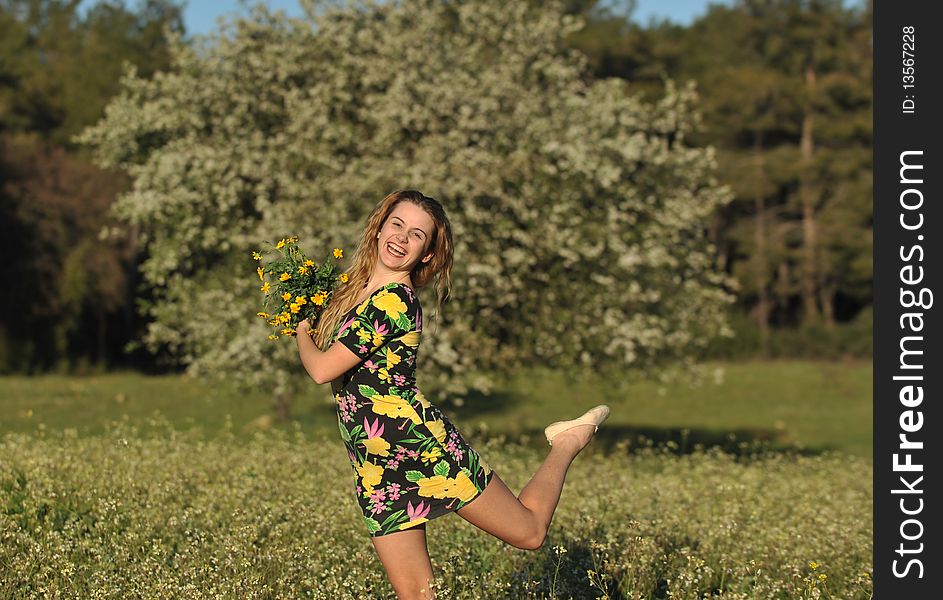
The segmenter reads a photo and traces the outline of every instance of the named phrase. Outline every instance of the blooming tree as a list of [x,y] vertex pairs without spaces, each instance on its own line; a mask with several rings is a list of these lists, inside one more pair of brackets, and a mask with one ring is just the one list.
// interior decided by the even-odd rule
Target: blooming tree
[[645,103],[621,80],[590,81],[583,57],[565,47],[564,38],[582,24],[556,3],[420,0],[349,6],[307,4],[308,19],[287,19],[262,8],[196,46],[173,41],[173,67],[147,81],[129,72],[102,120],[82,135],[102,165],[127,170],[134,183],[114,207],[121,219],[139,227],[148,253],[141,270],[156,294],[145,308],[153,318],[144,340],[149,347],[170,349],[195,374],[222,375],[288,395],[305,380],[293,344],[267,341],[265,324],[255,317],[260,301],[251,253],[262,240],[297,234],[312,255],[334,245],[352,249],[372,206],[392,189],[415,188],[442,201],[450,218],[456,248],[452,296],[437,316],[431,288],[421,292],[426,314],[419,373],[437,394],[459,397],[470,388],[487,389],[488,381],[475,373],[506,371],[528,363],[565,368],[602,364],[653,373],[668,365],[691,365],[709,339],[727,331],[722,306],[731,300],[725,276],[713,270],[706,220],[731,195],[713,179],[713,151],[686,145],[686,136],[697,124],[695,89],[669,82],[660,101]]

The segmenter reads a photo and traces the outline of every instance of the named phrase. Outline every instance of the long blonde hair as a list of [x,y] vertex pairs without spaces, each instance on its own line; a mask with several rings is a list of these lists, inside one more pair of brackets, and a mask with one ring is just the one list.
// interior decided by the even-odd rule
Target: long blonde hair
[[372,270],[378,259],[377,236],[386,220],[399,202],[408,201],[425,210],[434,221],[434,230],[427,253],[433,253],[433,257],[427,262],[418,262],[411,273],[411,280],[417,290],[427,286],[435,277],[436,303],[435,319],[437,323],[442,303],[448,298],[451,287],[451,274],[453,251],[451,227],[442,205],[438,201],[415,190],[397,190],[388,195],[371,211],[348,272],[348,281],[335,289],[327,306],[318,321],[313,339],[320,350],[326,350],[332,341],[332,334],[343,316],[354,307],[360,294],[372,275]]

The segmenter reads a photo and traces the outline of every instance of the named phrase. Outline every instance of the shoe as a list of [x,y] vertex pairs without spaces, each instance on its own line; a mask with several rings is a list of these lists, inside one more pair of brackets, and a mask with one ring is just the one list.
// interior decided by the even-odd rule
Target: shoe
[[545,436],[552,447],[552,440],[557,434],[577,426],[587,424],[595,426],[594,434],[598,430],[598,426],[609,416],[610,410],[607,405],[599,405],[592,408],[576,419],[563,421],[554,422],[545,428]]

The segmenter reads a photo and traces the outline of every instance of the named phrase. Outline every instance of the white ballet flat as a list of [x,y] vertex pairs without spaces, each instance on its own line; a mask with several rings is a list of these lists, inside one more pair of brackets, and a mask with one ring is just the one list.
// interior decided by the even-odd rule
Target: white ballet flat
[[580,425],[592,425],[595,427],[594,432],[598,430],[598,426],[607,419],[610,413],[609,407],[603,404],[592,408],[576,419],[570,420],[560,421],[552,423],[545,428],[545,436],[552,447],[552,439],[559,433]]

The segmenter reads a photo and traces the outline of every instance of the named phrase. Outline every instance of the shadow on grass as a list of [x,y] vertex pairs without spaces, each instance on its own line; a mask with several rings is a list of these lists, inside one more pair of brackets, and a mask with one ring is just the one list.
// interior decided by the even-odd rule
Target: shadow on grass
[[[786,431],[768,428],[741,428],[729,430],[621,425],[610,425],[606,424],[597,431],[590,447],[593,451],[605,454],[620,453],[636,454],[656,450],[681,455],[715,449],[740,457],[746,457],[774,453],[810,456],[818,455],[838,449],[834,446],[803,446],[795,443]],[[543,429],[528,429],[522,431],[529,446],[536,448],[549,449]],[[477,430],[475,436],[486,439],[510,434]]]

